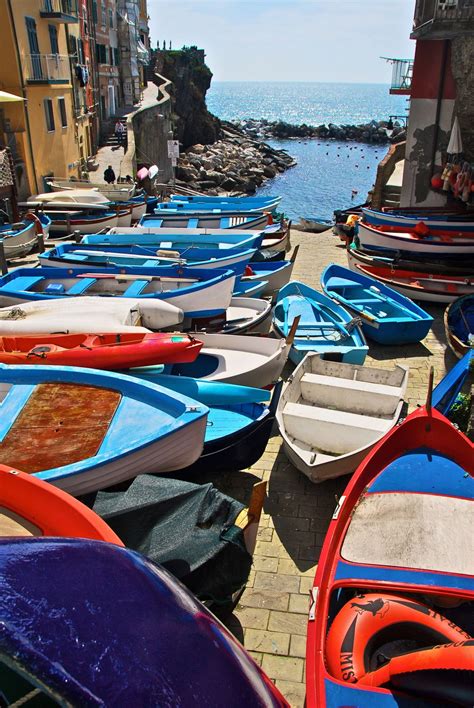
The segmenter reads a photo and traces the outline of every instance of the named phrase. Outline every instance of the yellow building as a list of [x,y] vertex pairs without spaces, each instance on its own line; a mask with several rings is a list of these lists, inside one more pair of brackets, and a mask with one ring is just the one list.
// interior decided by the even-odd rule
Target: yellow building
[[75,111],[68,41],[68,26],[78,25],[77,0],[0,0],[0,89],[24,97],[24,102],[0,105],[0,140],[12,150],[20,198],[24,198],[28,194],[45,191],[44,178],[52,175],[61,176],[80,176],[81,158],[87,158],[86,133],[81,124],[82,144],[79,143]]

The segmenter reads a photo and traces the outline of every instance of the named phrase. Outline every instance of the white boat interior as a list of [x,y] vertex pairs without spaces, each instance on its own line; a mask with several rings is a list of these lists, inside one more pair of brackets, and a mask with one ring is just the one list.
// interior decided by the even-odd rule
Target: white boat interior
[[395,424],[401,413],[408,375],[407,369],[398,365],[392,370],[327,361],[314,354],[309,354],[299,365],[284,388],[277,417],[287,450],[295,465],[315,481],[352,472],[355,464],[349,459],[358,453],[365,452]]

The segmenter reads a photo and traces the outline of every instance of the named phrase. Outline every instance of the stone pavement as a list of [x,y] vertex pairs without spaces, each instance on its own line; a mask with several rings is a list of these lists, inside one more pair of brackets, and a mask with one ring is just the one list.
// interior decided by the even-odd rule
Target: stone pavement
[[[309,590],[312,584],[326,530],[338,498],[344,489],[348,479],[342,478],[315,485],[289,463],[281,449],[281,439],[275,430],[262,457],[252,468],[236,473],[229,473],[213,481],[219,488],[245,503],[249,500],[252,485],[260,479],[268,480],[268,495],[264,507],[250,579],[234,613],[225,619],[227,626],[250,652],[295,708],[303,707],[305,695],[305,643]],[[450,350],[446,348],[442,321],[443,307],[428,305],[427,309],[436,317],[433,329],[422,343],[413,346],[383,347],[369,342],[370,349],[367,364],[390,367],[396,362],[410,367],[407,399],[410,409],[425,401],[429,369],[433,364],[436,383],[456,361]],[[292,277],[318,288],[320,275],[325,266],[332,262],[346,265],[345,251],[338,239],[329,232],[318,234],[292,232],[292,245],[301,244]]]
[[[121,165],[124,155],[124,148],[121,146],[114,146],[106,145],[98,149],[96,160],[99,165],[98,169],[90,175],[90,181],[104,182],[103,175],[106,168],[111,165],[118,179],[119,176],[125,177],[127,175],[121,175]],[[147,107],[154,104],[157,100],[158,90],[157,86],[153,82],[148,82],[144,90],[142,99],[140,103],[134,106],[127,106],[117,110],[116,117],[126,117],[139,109]]]

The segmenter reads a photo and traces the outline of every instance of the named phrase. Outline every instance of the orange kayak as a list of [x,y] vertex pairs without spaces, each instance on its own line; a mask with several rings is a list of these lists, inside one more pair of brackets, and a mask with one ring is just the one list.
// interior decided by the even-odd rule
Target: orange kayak
[[5,465],[0,465],[0,537],[11,536],[47,536],[78,537],[105,541],[122,546],[124,545],[120,539],[104,521],[94,512],[69,494],[46,482]]
[[112,334],[41,334],[32,336],[12,337],[0,337],[0,364],[32,364],[77,366],[101,369],[116,370],[159,364],[194,362],[203,344],[188,334],[174,333],[130,333]]

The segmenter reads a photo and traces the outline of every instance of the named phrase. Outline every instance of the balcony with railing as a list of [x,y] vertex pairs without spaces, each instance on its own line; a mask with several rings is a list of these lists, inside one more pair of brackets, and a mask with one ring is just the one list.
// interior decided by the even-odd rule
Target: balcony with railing
[[392,77],[390,89],[390,94],[405,95],[410,95],[413,69],[413,59],[402,59],[386,57],[381,57],[392,64]]
[[70,24],[78,22],[78,13],[77,0],[42,0],[42,6],[40,10],[40,17],[47,19],[51,22]]
[[413,28],[411,38],[416,39],[451,39],[456,36],[474,31],[474,0],[417,0],[416,4]]
[[68,84],[71,80],[69,57],[67,55],[51,54],[30,54],[25,57],[25,78],[29,84]]

